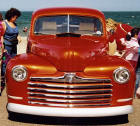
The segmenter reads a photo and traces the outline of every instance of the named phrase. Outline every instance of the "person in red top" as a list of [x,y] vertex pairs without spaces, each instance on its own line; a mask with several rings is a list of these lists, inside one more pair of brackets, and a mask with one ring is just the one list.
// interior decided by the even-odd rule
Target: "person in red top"
[[117,50],[121,52],[121,51],[125,50],[125,46],[123,45],[123,41],[122,40],[126,38],[126,36],[128,33],[129,32],[134,28],[127,24],[117,24],[116,26],[116,30],[114,34],[115,34],[115,37],[117,45]]
[[125,46],[123,42],[125,41],[126,36],[128,33],[129,32],[133,29],[133,27],[127,24],[125,24],[119,23],[110,18],[106,20],[106,23],[108,35],[109,42],[112,42],[110,43],[114,42],[115,39],[116,44],[117,48],[116,46],[117,51],[121,54],[123,51],[124,49],[125,51]]

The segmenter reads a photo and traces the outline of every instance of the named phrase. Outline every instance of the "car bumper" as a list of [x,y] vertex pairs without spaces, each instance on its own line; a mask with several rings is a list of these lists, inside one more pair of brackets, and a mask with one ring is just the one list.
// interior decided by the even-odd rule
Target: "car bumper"
[[7,107],[8,111],[18,113],[29,114],[33,115],[48,116],[65,117],[99,117],[112,116],[128,114],[133,112],[133,108],[132,105],[121,106],[117,107],[113,107],[99,108],[62,108],[46,107],[40,107],[24,105],[12,103],[8,103]]

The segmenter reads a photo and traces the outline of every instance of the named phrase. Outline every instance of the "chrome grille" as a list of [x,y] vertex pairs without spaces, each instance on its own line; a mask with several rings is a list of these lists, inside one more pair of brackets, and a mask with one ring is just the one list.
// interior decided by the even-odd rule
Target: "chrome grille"
[[75,84],[80,83],[110,83],[111,80],[109,79],[99,79],[87,78],[83,78],[78,76],[74,73],[65,73],[64,76],[58,77],[31,77],[30,80],[33,81],[49,82],[60,83],[77,83]]
[[30,78],[30,82],[28,82],[28,100],[29,104],[38,105],[48,106],[55,107],[88,107],[109,106],[111,105],[112,93],[112,87],[111,80],[109,79],[98,79],[82,78],[74,75],[74,77],[73,78],[69,78],[64,75],[64,77],[51,78],[43,77],[32,77]]

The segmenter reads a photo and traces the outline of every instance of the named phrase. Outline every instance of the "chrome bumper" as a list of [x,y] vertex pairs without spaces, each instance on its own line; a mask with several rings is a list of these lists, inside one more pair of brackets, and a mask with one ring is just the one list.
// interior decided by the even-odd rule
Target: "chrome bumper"
[[40,107],[24,105],[12,103],[8,103],[7,107],[8,111],[18,113],[29,114],[33,115],[48,116],[65,117],[99,117],[112,116],[128,114],[133,112],[133,109],[132,105],[121,106],[117,107],[112,107],[96,108],[62,108],[46,107]]

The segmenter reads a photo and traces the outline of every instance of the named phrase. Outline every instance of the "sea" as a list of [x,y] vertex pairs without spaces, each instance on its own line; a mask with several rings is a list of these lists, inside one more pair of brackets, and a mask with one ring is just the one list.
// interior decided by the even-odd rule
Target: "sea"
[[[105,16],[106,20],[107,18],[111,18],[116,21],[119,22],[123,23],[128,24],[134,27],[140,27],[140,11],[136,11],[124,12],[125,11],[121,12],[120,11],[114,12],[109,11],[107,12],[103,12]],[[21,36],[25,36],[29,33],[24,33],[23,30],[24,27],[28,27],[29,30],[31,21],[32,13],[34,12],[30,11],[25,11],[21,12],[22,14],[18,19],[16,22],[19,28],[19,32]],[[5,13],[6,12],[2,11],[1,12],[3,15],[4,18]]]

